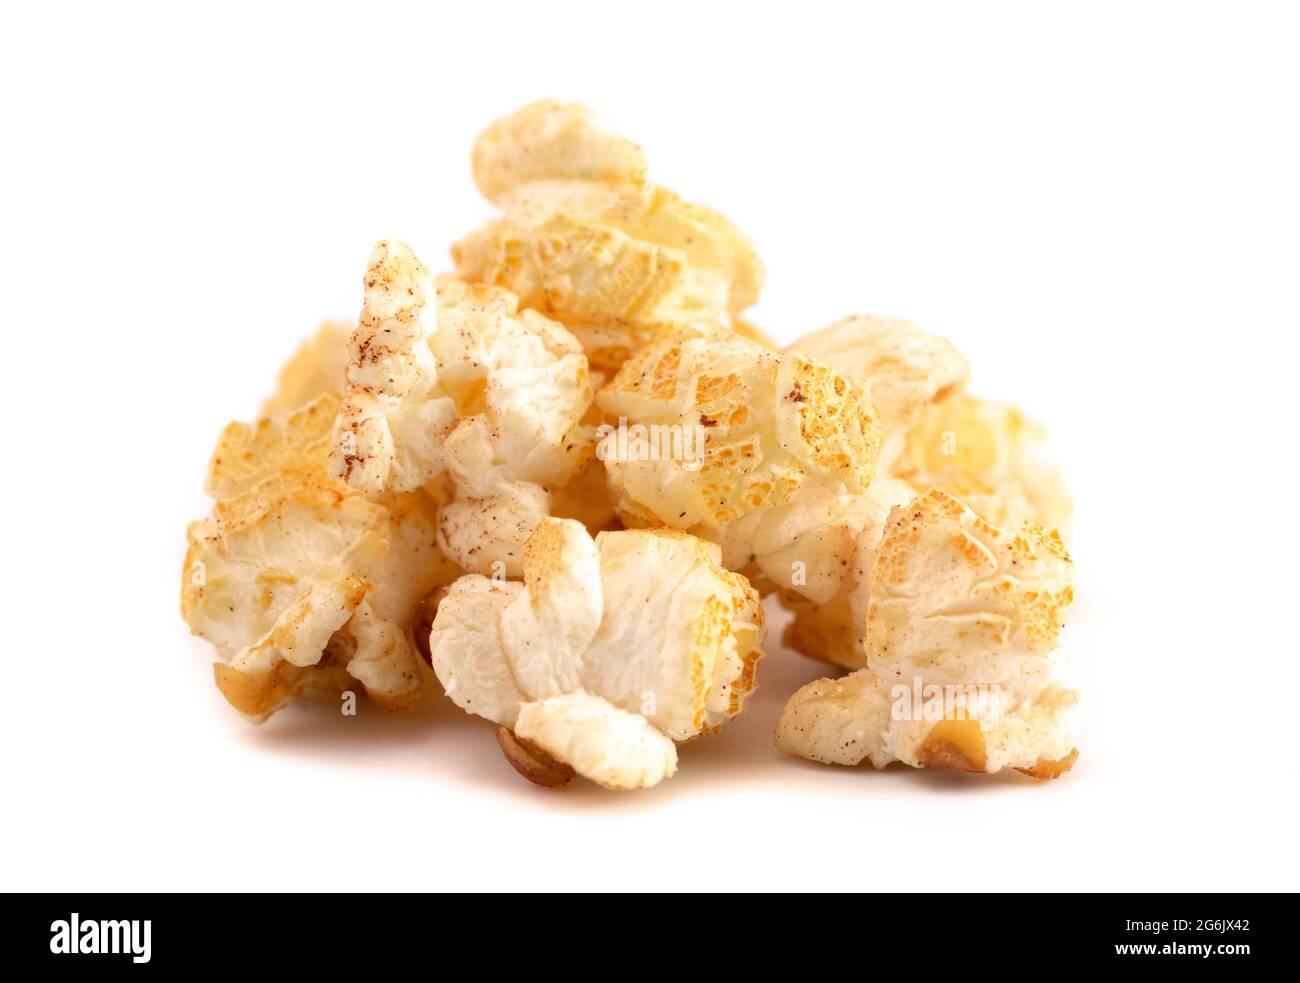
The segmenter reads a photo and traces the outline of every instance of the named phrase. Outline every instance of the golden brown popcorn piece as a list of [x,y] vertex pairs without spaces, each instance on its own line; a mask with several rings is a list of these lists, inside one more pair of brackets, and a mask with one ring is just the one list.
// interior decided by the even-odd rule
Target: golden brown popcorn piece
[[264,417],[284,416],[322,395],[329,394],[343,395],[347,382],[347,344],[354,325],[341,321],[326,321],[321,325],[316,334],[303,342],[279,374],[276,393],[264,403],[261,412]]
[[[796,354],[781,357],[777,377],[778,388],[782,391],[776,419],[782,444],[811,464],[811,470],[833,476],[849,488],[865,490],[870,483],[879,449],[878,422],[867,394],[833,369]],[[730,412],[733,418],[738,415],[738,407]]]
[[944,489],[992,521],[1012,526],[1027,518],[1050,528],[1065,528],[1071,507],[1058,471],[1042,454],[1043,431],[1013,408],[995,405],[963,393],[970,369],[961,354],[946,340],[900,320],[855,315],[797,340],[790,348],[804,351],[852,378],[866,382],[885,433],[880,464],[921,492],[935,486]]
[[894,462],[925,407],[964,387],[969,377],[969,365],[951,343],[902,320],[853,315],[799,339],[788,348],[804,353],[870,388],[870,399],[880,419],[884,435],[880,458],[883,468]]
[[594,369],[612,372],[634,349],[666,332],[685,329],[697,319],[726,324],[757,299],[764,276],[763,267],[745,236],[719,212],[684,201],[672,192],[643,181],[644,163],[639,150],[611,133],[585,108],[548,102],[532,105],[494,124],[476,142],[474,153],[476,182],[502,210],[502,217],[454,244],[451,254],[462,279],[498,285],[519,294],[521,303],[562,321],[581,341]]
[[340,403],[338,396],[325,394],[281,417],[263,417],[252,424],[237,421],[226,425],[209,462],[204,491],[216,500],[232,498],[250,490],[260,482],[274,475],[309,474],[320,470],[328,453],[329,437]]
[[472,155],[474,180],[480,191],[494,203],[519,185],[542,180],[567,179],[608,184],[638,184],[647,168],[639,147],[617,134],[591,110],[576,103],[562,104],[554,100],[539,100],[495,122],[476,139]]
[[907,439],[904,451],[894,465],[894,472],[918,488],[941,487],[992,520],[999,514],[1008,522],[1030,519],[1048,528],[1066,529],[1072,508],[1060,473],[1044,454],[1045,432],[1013,407],[991,403],[960,392],[926,406]]
[[458,274],[465,279],[495,285],[516,293],[523,304],[564,322],[576,325],[610,323],[636,325],[648,333],[667,320],[657,317],[656,310],[670,292],[680,288],[685,264],[683,257],[661,247],[632,238],[619,230],[558,218],[540,229],[523,229],[498,222],[459,241],[452,250]]
[[504,216],[500,225],[522,232],[559,229],[567,222],[578,226],[616,230],[648,248],[654,247],[680,259],[681,298],[669,306],[683,315],[707,316],[712,310],[735,314],[756,303],[764,277],[763,267],[749,242],[735,225],[718,211],[685,201],[667,189],[649,183],[621,187],[571,182],[541,182],[522,186],[501,203]]
[[872,480],[878,446],[878,427],[865,393],[842,377],[796,353],[777,355],[732,334],[719,332],[706,335],[674,335],[640,349],[599,393],[596,401],[609,420],[623,420],[625,433],[608,431],[601,450],[613,485],[622,493],[621,511],[650,516],[671,527],[717,526],[789,501],[806,480],[817,477],[859,492]]
[[326,474],[330,423],[340,402],[336,395],[323,395],[285,420],[231,425],[223,434],[209,469],[209,488],[216,499],[210,518],[191,524],[182,585],[182,613],[195,633],[210,640],[230,664],[215,670],[218,685],[236,707],[257,722],[295,696],[338,690],[353,678],[380,704],[389,707],[408,706],[419,692],[419,674],[409,632],[416,603],[434,586],[457,575],[436,547],[435,504],[421,493],[387,496],[373,502]]
[[289,702],[309,696],[338,693],[347,688],[347,678],[341,666],[315,666],[303,668],[282,661],[273,670],[259,673],[243,672],[222,663],[213,663],[214,677],[217,688],[231,705],[241,714],[251,720],[261,721]]

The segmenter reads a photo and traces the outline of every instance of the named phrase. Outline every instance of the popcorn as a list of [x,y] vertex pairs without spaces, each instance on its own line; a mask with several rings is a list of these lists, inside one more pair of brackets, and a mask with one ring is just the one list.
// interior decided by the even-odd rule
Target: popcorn
[[349,390],[334,427],[329,473],[366,492],[408,491],[450,476],[453,500],[441,502],[437,536],[439,545],[463,570],[520,577],[523,545],[551,508],[547,485],[563,486],[592,454],[595,428],[584,420],[594,401],[585,361],[578,343],[563,327],[530,310],[520,311],[515,296],[499,288],[466,284],[449,276],[435,279],[406,246],[382,241],[373,252],[366,278],[366,302],[349,346]]
[[491,483],[520,480],[551,486],[564,485],[594,450],[594,428],[586,419],[594,400],[586,359],[577,341],[564,327],[531,310],[520,310],[517,297],[497,288],[466,284],[448,276],[438,279],[438,330],[432,340],[443,389],[453,395],[461,418],[447,439],[448,466],[460,485],[481,493]]
[[775,734],[778,750],[822,763],[854,766],[867,761],[878,770],[895,761],[917,768],[941,768],[991,773],[1010,767],[1037,779],[1055,779],[1072,767],[1077,757],[1077,693],[1061,686],[1050,686],[1019,706],[946,719],[907,718],[895,711],[911,697],[895,694],[868,669],[861,669],[839,679],[820,679],[801,688],[790,698],[782,712]]
[[581,522],[593,535],[597,532],[622,528],[617,512],[615,495],[609,486],[604,463],[594,453],[566,484],[556,488],[551,493],[550,514],[562,518],[572,518]]
[[893,511],[876,554],[865,618],[868,666],[884,679],[923,676],[927,682],[995,684],[1016,691],[1038,688],[1058,639],[1062,612],[1073,600],[1071,561],[1058,535],[1026,521],[1016,533],[995,528],[943,491],[934,490]]
[[884,429],[880,458],[882,467],[888,467],[902,451],[905,442],[926,406],[964,387],[969,377],[969,367],[963,356],[945,339],[928,333],[906,321],[868,316],[851,316],[804,336],[789,346],[790,350],[800,351],[848,376],[869,386],[871,401]]
[[619,136],[591,110],[576,104],[562,104],[552,100],[541,100],[491,124],[474,143],[472,158],[474,181],[486,198],[495,202],[518,186],[539,180],[568,179],[614,184],[639,184],[647,167],[638,146]]
[[766,634],[759,594],[773,594],[792,614],[784,644],[851,672],[809,684],[788,698],[775,734],[779,749],[821,762],[1060,776],[1076,760],[1078,695],[1058,643],[1063,611],[1073,601],[1072,564],[1058,533],[1071,509],[1059,472],[1042,454],[1043,432],[1014,409],[968,396],[969,364],[951,343],[902,320],[848,316],[783,348],[747,319],[766,275],[751,243],[727,217],[647,181],[645,154],[586,107],[543,99],[490,124],[471,151],[474,181],[499,214],[451,246],[455,273],[435,274],[401,241],[379,241],[369,258],[357,323],[326,321],[285,366],[258,422],[229,424],[208,463],[209,517],[189,525],[181,614],[222,656],[212,670],[221,693],[246,718],[259,723],[290,701],[362,687],[383,708],[402,709],[418,699],[425,661],[456,706],[489,720],[506,761],[534,784],[559,788],[578,774],[610,789],[652,787],[677,771],[677,744],[716,730],[747,707]]
[[[872,514],[874,522],[858,522],[852,532],[860,555],[851,577],[841,578],[839,594],[829,600],[824,590],[783,586],[782,603],[796,612],[784,636],[787,644],[802,652],[852,669],[864,665],[863,626],[875,549],[886,510],[934,487],[942,488],[995,523],[1013,528],[1026,519],[1056,518],[1063,511],[1055,504],[1064,499],[1054,472],[1031,454],[1030,439],[1039,435],[1013,411],[999,412],[962,392],[970,374],[966,361],[951,344],[904,321],[861,316],[845,318],[792,344],[791,349],[808,353],[866,385],[884,431],[879,464],[892,473],[877,477],[867,498],[856,509]],[[806,547],[791,542],[780,554],[788,559],[801,552],[842,557],[848,529],[822,506],[814,506],[804,521],[813,523]],[[1036,477],[1045,509],[1034,506],[1021,475]],[[822,544],[835,537],[840,548],[826,550]]]
[[[786,705],[777,729],[776,744],[784,751],[827,763],[856,764],[867,759],[879,769],[894,759],[915,767],[938,767],[987,772],[1012,767],[1041,778],[1058,776],[1072,765],[1076,751],[1075,694],[1055,653],[1063,610],[1072,600],[1070,560],[1058,536],[1026,521],[1015,534],[994,527],[946,493],[936,489],[892,510],[876,550],[864,607],[866,667],[838,680],[819,680],[799,690]],[[917,686],[927,694],[924,701],[914,697]]]
[[329,473],[366,492],[409,491],[449,472],[469,494],[482,497],[498,483],[520,480],[543,484],[564,484],[592,451],[595,428],[582,422],[593,400],[586,362],[577,341],[562,327],[532,311],[519,311],[516,297],[505,291],[444,278],[436,281],[408,248],[399,243],[381,242],[372,254],[366,278],[366,302],[349,346],[348,391],[335,428]]
[[428,340],[435,330],[435,287],[430,273],[404,244],[380,241],[371,255],[365,279],[365,302],[358,324],[349,342],[348,389],[337,420],[329,461],[329,475],[357,489],[370,492],[415,490],[438,475],[445,468],[442,448],[457,418],[455,403],[438,390],[436,362]]
[[382,707],[403,708],[419,697],[420,674],[408,631],[417,600],[439,583],[451,580],[458,572],[442,556],[435,543],[435,505],[424,493],[394,494],[373,502],[327,474],[330,432],[340,399],[327,393],[284,419],[266,418],[253,425],[231,424],[220,438],[209,467],[207,487],[215,502],[210,518],[191,524],[182,583],[182,613],[194,632],[212,642],[229,665],[215,666],[217,685],[241,714],[258,723],[294,697],[340,690],[355,678]]
[[[864,640],[865,612],[876,551],[892,508],[912,501],[915,493],[907,483],[888,475],[877,475],[865,493],[833,496],[803,509],[803,529],[774,537],[768,552],[762,552],[768,538],[761,533],[756,537],[757,563],[781,589],[781,604],[795,613],[782,638],[786,645],[808,656],[823,659],[851,669],[865,665]],[[803,577],[796,583],[786,571],[797,569],[795,563],[803,564]],[[771,518],[764,516],[764,526],[775,526],[780,518],[778,509]]]
[[340,401],[337,397],[324,394],[284,417],[262,417],[254,425],[234,421],[224,429],[210,458],[204,488],[209,496],[218,501],[235,498],[248,492],[264,481],[277,477],[286,480],[299,475],[310,480],[319,477],[328,447],[326,441]]
[[499,630],[501,615],[523,590],[523,585],[514,581],[495,581],[480,575],[468,575],[453,582],[439,604],[429,639],[430,661],[447,697],[467,712],[512,726],[526,698],[516,682],[510,660],[504,655]]
[[265,417],[278,417],[287,415],[322,395],[332,393],[342,396],[347,386],[348,341],[354,325],[341,321],[326,321],[319,328],[316,334],[303,342],[279,374],[276,393],[262,404],[261,414]]
[[599,392],[597,402],[604,415],[658,428],[692,453],[651,445],[645,453],[605,457],[611,481],[621,492],[620,509],[634,516],[648,516],[672,527],[686,529],[700,524],[715,527],[790,501],[807,479],[820,478],[852,491],[865,491],[873,476],[879,444],[878,426],[865,392],[837,373],[797,353],[775,354],[735,335],[716,331],[700,336],[685,334],[670,336],[639,350]]
[[757,595],[743,577],[720,568],[718,548],[681,532],[632,530],[591,535],[575,520],[547,518],[525,545],[524,585],[469,574],[454,583],[439,606],[429,643],[433,667],[448,696],[463,709],[494,721],[582,775],[611,788],[645,787],[673,774],[677,760],[673,744],[712,731],[743,710],[755,684],[755,669],[762,652],[764,626]]
[[517,735],[531,741],[558,760],[568,762],[574,771],[609,789],[649,788],[675,773],[677,765],[676,745],[640,715],[629,712],[587,692],[573,692],[524,705],[515,724]]
[[550,496],[542,486],[527,482],[504,482],[494,486],[482,497],[459,497],[441,507],[438,522],[438,545],[465,571],[490,576],[520,578],[523,573],[523,546],[550,511]]
[[894,472],[920,490],[933,486],[942,487],[993,521],[997,515],[1007,524],[1028,518],[1048,528],[1066,529],[1072,509],[1060,472],[1044,455],[1045,432],[1015,409],[959,393],[927,405],[908,436],[904,450],[894,465]]
[[760,260],[741,232],[721,214],[644,181],[645,162],[639,148],[614,134],[586,108],[548,101],[531,105],[495,123],[477,139],[473,153],[475,181],[487,197],[502,208],[502,218],[463,238],[451,250],[458,273],[465,280],[494,284],[518,293],[522,304],[562,321],[580,339],[593,366],[613,370],[638,346],[701,319],[726,325],[756,301],[765,275]]
[[732,334],[674,336],[641,349],[598,394],[598,403],[608,418],[623,418],[667,432],[699,433],[697,455],[607,453],[605,461],[624,521],[635,525],[668,524],[720,543],[727,567],[742,571],[769,589],[781,589],[784,602],[800,611],[785,640],[809,654],[851,665],[862,665],[847,601],[858,542],[868,526],[877,538],[890,506],[913,497],[908,485],[874,473],[880,430],[864,389],[798,353],[775,354]]

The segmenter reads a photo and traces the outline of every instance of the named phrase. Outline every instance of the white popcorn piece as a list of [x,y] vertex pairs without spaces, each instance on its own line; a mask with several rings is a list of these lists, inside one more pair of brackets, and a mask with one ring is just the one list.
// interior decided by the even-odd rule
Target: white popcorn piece
[[524,584],[497,584],[477,575],[456,582],[439,606],[429,643],[432,665],[450,698],[465,710],[501,724],[584,776],[611,787],[643,787],[671,774],[676,760],[663,747],[716,729],[742,710],[755,685],[755,671],[765,631],[758,596],[743,577],[720,568],[718,547],[683,533],[667,530],[631,530],[591,535],[575,520],[549,518],[543,521],[525,548]]
[[893,507],[875,550],[869,584],[853,613],[865,627],[865,667],[841,679],[815,681],[791,696],[778,725],[776,740],[782,750],[828,763],[855,764],[868,759],[878,768],[896,760],[912,766],[995,772],[1008,766],[1040,778],[1056,777],[1071,767],[1075,758],[1077,696],[1056,653],[1063,609],[1072,602],[1071,563],[1058,535],[1026,521],[1015,533],[994,527],[951,496],[935,488],[905,505]]
[[676,745],[640,715],[623,710],[601,698],[585,692],[572,692],[524,705],[514,726],[517,736],[532,741],[557,760],[568,763],[574,771],[607,788],[617,790],[651,787],[675,773],[677,765]]
[[550,497],[544,487],[528,482],[503,482],[492,486],[481,498],[462,495],[441,506],[438,522],[438,543],[447,555],[466,571],[500,579],[521,577],[523,572],[524,545],[550,511]]
[[532,311],[519,311],[517,298],[501,289],[466,284],[448,276],[436,280],[405,245],[382,241],[373,252],[365,280],[366,302],[349,346],[348,391],[335,426],[329,473],[366,492],[409,491],[449,472],[466,494],[482,498],[501,482],[524,481],[550,485],[564,484],[591,454],[595,429],[582,421],[593,401],[586,361],[577,342],[563,327]]
[[915,714],[915,699],[906,686],[895,692],[865,668],[838,679],[821,679],[804,686],[791,697],[782,712],[774,739],[780,751],[826,764],[854,766],[867,761],[878,770],[896,761],[915,768],[934,768],[991,773],[1010,767],[1037,779],[1053,779],[1070,770],[1077,758],[1077,692],[1054,684],[1018,705],[990,700],[990,706],[949,718],[931,719]]
[[329,464],[330,475],[366,492],[410,491],[422,486],[444,470],[441,447],[457,418],[454,401],[438,392],[436,362],[428,341],[435,329],[435,285],[427,269],[404,244],[384,241],[374,247],[365,277],[365,304],[349,344],[348,387],[335,429]]
[[495,581],[474,573],[455,580],[438,606],[429,642],[431,664],[448,698],[465,711],[512,727],[520,708],[530,698],[520,691],[510,663],[503,653],[499,625],[503,612],[522,593],[523,585],[513,581]]
[[586,359],[576,339],[561,325],[531,310],[520,310],[517,297],[504,290],[443,277],[438,280],[438,331],[431,337],[442,389],[453,397],[460,417],[446,440],[447,464],[458,485],[471,495],[486,495],[497,482],[524,481],[555,487],[566,484],[593,452],[595,427],[586,420],[594,400]]
[[1058,534],[1027,522],[1014,532],[992,526],[948,494],[936,489],[892,511],[876,555],[865,615],[868,666],[885,681],[919,676],[935,684],[977,683],[1021,691],[1038,689],[1050,669],[1064,610],[1073,601],[1072,564]]

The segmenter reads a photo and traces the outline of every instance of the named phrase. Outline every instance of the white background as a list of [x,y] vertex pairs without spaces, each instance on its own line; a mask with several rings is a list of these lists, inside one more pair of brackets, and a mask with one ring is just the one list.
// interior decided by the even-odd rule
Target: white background
[[[1300,327],[1300,30],[1286,8],[1251,4],[676,4],[491,4],[159,7],[7,5],[0,19],[3,386],[4,668],[0,718],[0,887],[11,889],[309,889],[400,888],[1297,889],[1297,662],[1296,335]],[[852,311],[904,316],[953,339],[973,362],[976,393],[1017,403],[1048,426],[1078,504],[1072,539],[1079,593],[1065,636],[1087,667],[1088,724],[1076,771],[1047,786],[1011,778],[827,768],[777,756],[769,737],[782,700],[819,666],[772,646],[751,714],[683,752],[679,776],[650,792],[613,794],[582,784],[551,794],[523,783],[501,759],[487,725],[456,710],[435,689],[414,716],[290,709],[259,730],[237,718],[211,684],[209,647],[190,636],[177,611],[184,524],[205,512],[201,475],[221,425],[254,414],[283,360],[323,316],[355,316],[364,261],[378,237],[407,239],[433,268],[447,266],[447,245],[491,214],[469,180],[469,144],[491,119],[545,94],[592,104],[647,150],[653,179],[727,212],[751,235],[769,270],[756,320],[783,341]]]

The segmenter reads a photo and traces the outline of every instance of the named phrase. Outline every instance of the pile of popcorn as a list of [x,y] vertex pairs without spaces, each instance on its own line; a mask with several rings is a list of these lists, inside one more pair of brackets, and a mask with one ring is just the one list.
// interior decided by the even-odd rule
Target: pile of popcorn
[[1042,456],[1043,433],[1015,410],[967,395],[968,364],[951,343],[904,321],[852,315],[780,349],[743,317],[759,295],[765,272],[749,241],[725,216],[646,181],[643,152],[584,107],[543,100],[493,123],[473,145],[473,179],[501,216],[451,246],[454,272],[436,276],[402,242],[381,241],[370,256],[357,324],[327,323],[293,355],[258,421],[227,426],[207,468],[211,515],[190,525],[180,600],[185,621],[219,651],[214,680],[231,706],[255,723],[292,701],[361,689],[383,709],[409,709],[433,680],[462,709],[493,722],[501,749],[521,775],[553,787],[578,774],[612,789],[651,787],[677,770],[677,745],[714,731],[747,708],[766,641],[762,599],[769,595],[792,613],[784,644],[837,672],[789,695],[774,736],[780,750],[822,762],[1060,776],[1075,760],[1077,692],[1056,642],[1071,597],[1072,565],[1058,532],[1071,510],[1057,470]]

